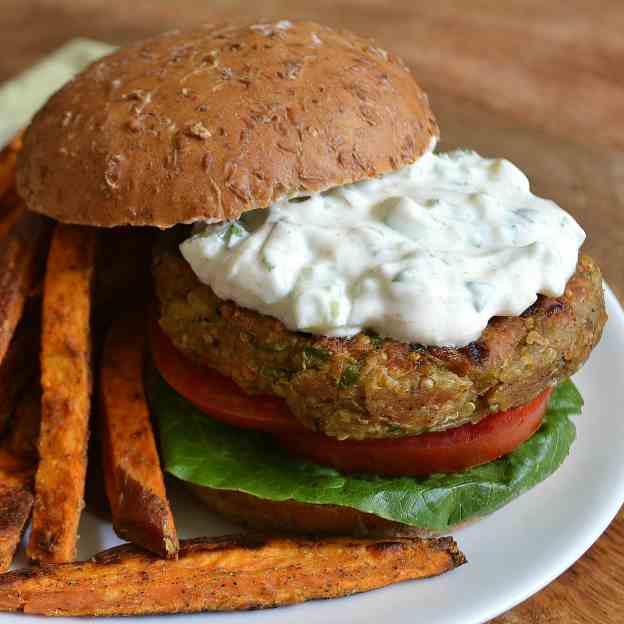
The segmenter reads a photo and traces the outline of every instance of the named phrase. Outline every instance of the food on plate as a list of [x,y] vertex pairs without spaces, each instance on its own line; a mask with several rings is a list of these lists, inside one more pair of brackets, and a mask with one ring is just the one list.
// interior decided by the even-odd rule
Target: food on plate
[[[177,562],[123,547],[92,562],[4,576],[0,590],[2,608],[52,614],[127,614],[268,606],[357,591],[450,569],[464,560],[451,541],[417,541],[491,513],[551,475],[566,458],[576,434],[571,417],[579,413],[583,401],[570,379],[598,343],[606,318],[600,269],[581,249],[586,235],[573,218],[553,202],[534,195],[524,172],[505,159],[482,157],[469,149],[437,154],[438,127],[426,96],[400,59],[359,36],[312,23],[283,21],[245,26],[210,26],[169,33],[129,46],[97,61],[50,98],[25,133],[17,171],[17,189],[30,210],[79,226],[58,225],[49,258],[44,295],[42,452],[36,489],[54,457],[48,412],[54,392],[66,410],[72,395],[81,408],[64,416],[54,434],[68,439],[75,432],[84,449],[89,392],[88,314],[95,227],[113,228],[101,240],[126,235],[134,225],[161,228],[152,252],[139,246],[107,246],[101,258],[102,327],[116,305],[142,303],[152,314],[118,314],[104,351],[101,397],[108,491],[117,532],[162,556],[175,554],[175,533],[149,423],[141,374],[144,333],[149,332],[151,356],[159,374],[149,388],[149,406],[157,424],[164,468],[187,484],[213,510],[248,527],[315,534],[383,535],[386,541],[267,539],[251,550],[238,542],[204,540],[181,543]],[[80,500],[77,488],[70,502],[53,509],[71,511],[72,523],[57,513],[45,520],[36,497],[31,556],[44,561],[72,559]],[[64,277],[60,239],[65,236],[80,283],[63,285],[65,302],[55,301],[60,326],[50,325],[51,284],[60,292]],[[63,465],[63,479],[80,484],[85,455]],[[124,274],[138,275],[150,254],[155,293]],[[72,348],[54,352],[74,324]],[[218,559],[232,574],[207,574]],[[60,359],[54,379],[51,352]]]
[[28,321],[22,321],[15,333],[5,356],[0,365],[0,434],[4,431],[11,418],[20,394],[34,377],[38,368],[38,351],[40,335],[39,326],[29,325]]
[[41,412],[41,389],[38,380],[32,380],[29,387],[21,394],[13,415],[10,429],[5,440],[6,449],[15,456],[22,458],[26,461],[31,461],[34,466],[38,459],[37,442],[40,428]]
[[31,534],[28,545],[28,555],[32,560],[44,562],[63,562],[74,560],[78,535],[78,524],[83,506],[91,398],[91,336],[90,332],[91,290],[96,243],[96,229],[59,224],[54,229],[47,261],[42,308],[41,375],[42,397],[41,430],[38,444],[39,460],[35,484],[35,497]]
[[10,431],[0,444],[0,571],[4,572],[9,569],[30,515],[33,502],[33,482],[37,459],[36,444],[39,429],[40,407],[40,394],[38,385],[33,384],[31,388],[21,396],[13,416]]
[[24,203],[11,191],[7,192],[14,182],[15,155],[19,148],[17,139],[0,153],[0,263],[2,267],[0,274],[0,433],[3,437],[0,441],[0,572],[9,569],[31,513],[33,502],[33,480],[37,458],[35,449],[38,435],[39,403],[35,376],[38,366],[39,325],[36,313],[25,313],[25,304],[38,276],[39,261],[45,248],[47,226],[44,219],[25,212]]
[[9,144],[0,151],[0,199],[4,196],[15,183],[15,167],[17,159],[17,154],[21,148],[21,134],[13,139]]
[[178,560],[165,560],[132,546],[121,546],[98,554],[91,561],[60,565],[48,565],[38,569],[14,571],[0,576],[0,610],[49,615],[133,615],[263,608],[299,603],[313,599],[346,596],[410,579],[430,577],[455,568],[466,561],[451,538],[426,539],[402,538],[381,540],[345,538],[335,538],[316,541],[308,538],[269,537],[251,534],[247,535],[182,540]]
[[0,448],[0,572],[4,572],[9,569],[27,523],[30,516],[33,502],[32,485],[34,466],[23,461],[7,452],[4,448]]
[[0,198],[0,240],[3,240],[9,233],[15,224],[22,215],[26,209],[24,202],[19,197],[14,190],[12,190]]
[[0,239],[0,265],[3,269],[0,273],[0,363],[4,359],[16,328],[23,312],[25,304],[38,276],[39,262],[45,249],[49,227],[49,223],[38,215],[25,211],[11,228],[6,236]]
[[100,404],[99,415],[102,444],[103,465],[107,494],[111,509],[114,529],[119,536],[164,557],[176,557],[178,550],[178,541],[173,517],[168,500],[143,385],[143,374],[146,340],[143,315],[135,313],[115,321],[106,340],[102,357],[100,377]]
[[[565,458],[574,436],[569,414],[580,409],[580,398],[568,383],[552,394],[552,390],[578,369],[600,337],[605,318],[600,270],[581,250],[585,234],[573,218],[555,204],[533,194],[525,174],[507,160],[484,158],[469,150],[435,153],[439,131],[426,97],[400,60],[363,38],[310,23],[283,21],[246,27],[213,27],[162,35],[102,59],[51,98],[26,133],[17,185],[30,208],[61,220],[95,226],[150,225],[168,229],[156,246],[153,268],[157,303],[152,343],[153,359],[169,388],[157,384],[152,408],[160,424],[165,468],[183,480],[210,489],[203,498],[222,500],[212,489],[240,492],[274,503],[273,528],[296,524],[301,530],[332,527],[313,518],[321,503],[343,507],[349,521],[336,523],[341,532],[357,512],[377,515],[403,532],[440,531],[492,511],[551,474]],[[309,527],[282,519],[284,500],[309,505]],[[509,483],[504,477],[520,463],[526,470]],[[53,171],[46,167],[50,153],[63,154]],[[237,515],[233,501],[250,501],[234,495],[228,502],[229,515]],[[459,487],[468,476],[477,487]],[[80,181],[69,190],[66,181],[72,176]]]

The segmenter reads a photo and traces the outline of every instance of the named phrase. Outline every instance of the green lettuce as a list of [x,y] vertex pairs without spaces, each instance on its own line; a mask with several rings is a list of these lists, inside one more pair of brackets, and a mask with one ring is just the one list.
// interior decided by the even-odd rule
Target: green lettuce
[[180,479],[200,486],[241,491],[262,498],[276,501],[293,500],[305,503],[328,504],[350,507],[398,522],[427,529],[442,531],[459,522],[491,513],[552,474],[565,459],[575,438],[575,428],[569,417],[580,413],[583,398],[570,380],[560,384],[553,393],[541,429],[509,455],[485,465],[450,474],[436,474],[422,478],[388,478],[371,475],[348,475],[290,455],[276,444],[270,435],[226,425],[207,417],[158,378],[152,387],[152,406],[158,422],[165,470]]

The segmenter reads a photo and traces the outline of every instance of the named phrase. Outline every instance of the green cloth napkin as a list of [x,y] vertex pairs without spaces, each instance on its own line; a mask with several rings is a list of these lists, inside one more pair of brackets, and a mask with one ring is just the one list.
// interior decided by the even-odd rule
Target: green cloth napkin
[[26,126],[36,111],[45,103],[49,96],[88,64],[114,50],[113,46],[97,41],[76,37],[12,80],[0,85],[0,146],[7,142],[18,130]]

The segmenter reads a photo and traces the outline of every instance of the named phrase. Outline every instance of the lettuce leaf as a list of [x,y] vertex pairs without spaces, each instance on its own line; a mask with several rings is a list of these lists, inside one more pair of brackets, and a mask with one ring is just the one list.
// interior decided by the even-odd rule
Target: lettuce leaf
[[303,503],[330,504],[355,508],[391,520],[427,529],[443,531],[454,524],[491,513],[551,475],[565,459],[575,438],[575,428],[569,417],[580,413],[583,399],[571,381],[562,382],[554,391],[542,425],[536,434],[509,455],[485,465],[450,474],[436,474],[422,478],[388,478],[371,475],[348,475],[290,455],[279,447],[268,434],[246,430],[223,424],[208,417],[179,395],[161,379],[156,379],[152,389],[152,406],[158,422],[165,469],[181,480],[212,488],[242,491],[258,497],[278,501],[292,499]]

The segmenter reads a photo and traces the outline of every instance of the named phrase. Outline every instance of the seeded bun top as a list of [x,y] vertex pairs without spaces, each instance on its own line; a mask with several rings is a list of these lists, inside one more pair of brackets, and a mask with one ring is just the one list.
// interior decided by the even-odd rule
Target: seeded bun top
[[61,221],[99,226],[152,225],[163,228],[192,221],[236,219],[247,210],[264,207],[284,195],[321,190],[381,174],[413,162],[426,150],[438,129],[426,97],[401,60],[353,33],[336,31],[314,23],[281,21],[274,24],[216,27],[211,25],[189,32],[172,32],[129,46],[97,61],[53,96],[35,118],[26,133],[18,171],[18,189],[30,208]]

